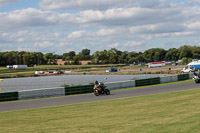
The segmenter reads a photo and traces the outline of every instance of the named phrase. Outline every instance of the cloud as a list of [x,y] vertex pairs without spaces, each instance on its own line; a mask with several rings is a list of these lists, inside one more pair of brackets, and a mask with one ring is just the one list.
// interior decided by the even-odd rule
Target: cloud
[[51,26],[62,25],[72,24],[73,20],[73,16],[67,13],[59,13],[47,11],[43,11],[32,8],[26,8],[28,9],[17,10],[10,12],[8,12],[0,13],[0,19],[1,17],[0,26],[2,27],[1,30],[6,29],[14,29],[12,28],[18,29],[23,28],[40,27],[44,27]]
[[20,0],[0,0],[0,7],[1,7],[8,4],[15,2],[18,2]]
[[106,36],[115,34],[117,31],[117,29],[101,29],[99,30],[98,30],[96,34],[98,35],[96,36]]
[[34,47],[45,48],[51,47],[54,46],[54,43],[47,41],[46,41],[39,43],[40,42],[36,42],[34,45]]
[[0,12],[0,44],[2,45],[13,44],[13,46],[19,45],[19,49],[27,49],[33,45],[35,50],[42,51],[46,51],[65,52],[66,49],[80,50],[80,48],[91,48],[91,50],[95,51],[98,45],[98,50],[108,49],[114,47],[125,50],[143,50],[155,45],[153,44],[159,43],[159,47],[174,41],[170,39],[172,38],[179,40],[180,44],[184,41],[179,38],[186,40],[192,36],[197,41],[200,33],[200,7],[195,5],[189,4],[185,2],[179,2],[173,3],[172,0],[125,0],[99,0],[101,1],[93,0],[41,0],[40,5],[41,9],[30,8],[5,12]]
[[109,44],[109,48],[115,48],[119,46],[121,44],[117,43],[112,43],[114,44]]
[[75,39],[80,38],[84,36],[86,32],[84,31],[75,31],[70,34],[68,36],[69,39]]
[[41,41],[58,41],[58,40],[60,41],[63,36],[64,35],[60,35],[60,33],[55,33],[57,32],[52,33],[38,32],[33,32],[26,30],[22,31],[12,32],[4,32],[0,34],[0,43],[4,42],[5,43],[31,43]]
[[130,41],[132,42],[128,42],[124,44],[123,45],[123,46],[128,47],[140,46],[146,41]]
[[39,5],[41,9],[47,9],[66,10],[105,10],[111,8],[123,8],[136,7],[155,8],[161,8],[170,6],[170,2],[172,2],[172,0],[147,0],[149,1],[143,0],[139,0],[141,1],[135,0],[42,0]]
[[170,22],[171,23],[162,23],[154,24],[150,24],[139,26],[130,27],[130,32],[133,33],[148,34],[152,34],[165,33],[180,32],[185,31],[187,27],[182,24],[178,24]]
[[200,3],[200,0],[193,0],[192,2],[196,3]]

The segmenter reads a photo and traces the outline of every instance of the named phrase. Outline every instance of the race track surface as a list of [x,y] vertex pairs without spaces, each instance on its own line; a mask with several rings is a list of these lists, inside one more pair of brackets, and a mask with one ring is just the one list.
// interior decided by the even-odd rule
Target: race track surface
[[63,105],[75,104],[82,103],[97,101],[124,98],[140,96],[147,95],[164,93],[185,90],[200,88],[200,84],[196,84],[193,82],[188,82],[186,83],[181,83],[169,85],[164,85],[153,87],[146,87],[137,89],[118,91],[111,91],[111,95],[105,96],[107,95],[98,96],[94,96],[94,94],[79,95],[73,96],[68,96],[53,98],[42,99],[32,100],[22,101],[8,102],[0,103],[0,112],[29,109],[34,108],[49,107]]

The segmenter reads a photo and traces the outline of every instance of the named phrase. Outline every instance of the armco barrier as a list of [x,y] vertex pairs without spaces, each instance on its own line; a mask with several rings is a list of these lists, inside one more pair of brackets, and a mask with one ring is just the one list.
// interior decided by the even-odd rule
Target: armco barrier
[[18,100],[18,92],[2,92],[4,93],[0,93],[0,101],[9,101]]
[[78,86],[73,86],[65,87],[65,95],[78,94],[89,93],[93,92],[93,89],[94,85],[80,85]]
[[156,84],[160,84],[160,77],[158,77],[154,78],[142,79],[135,80],[135,85],[136,87],[139,86],[151,85]]
[[55,88],[51,88],[37,89],[31,90],[19,91],[19,100],[28,99],[41,98],[50,97],[59,96],[63,96],[65,95],[65,91],[64,87],[59,87]]

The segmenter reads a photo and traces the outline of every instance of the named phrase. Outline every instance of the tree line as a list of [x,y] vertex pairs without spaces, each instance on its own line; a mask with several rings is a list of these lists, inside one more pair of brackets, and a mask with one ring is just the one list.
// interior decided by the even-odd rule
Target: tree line
[[128,64],[136,63],[164,61],[175,61],[183,59],[185,63],[187,63],[193,59],[200,59],[200,47],[196,46],[185,45],[178,48],[171,48],[167,50],[160,48],[152,48],[147,50],[143,52],[135,52],[121,51],[115,48],[112,48],[108,50],[99,51],[95,51],[92,55],[89,49],[84,49],[80,52],[76,54],[76,52],[75,51],[71,51],[67,53],[61,54],[63,55],[58,55],[54,53],[48,53],[44,54],[40,52],[36,52],[14,51],[0,52],[0,66],[12,65],[17,64],[25,64],[29,66],[38,65],[56,64],[57,63],[57,59],[62,59],[67,62],[64,64],[80,64],[80,61],[89,60],[91,64],[125,64],[130,63]]

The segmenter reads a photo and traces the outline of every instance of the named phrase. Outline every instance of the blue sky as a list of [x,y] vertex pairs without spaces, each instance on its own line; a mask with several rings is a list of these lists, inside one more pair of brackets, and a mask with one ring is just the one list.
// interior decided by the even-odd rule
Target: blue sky
[[173,48],[178,48],[184,45],[200,46],[200,0],[117,0],[36,0],[0,0],[0,15],[1,19],[0,24],[0,52],[7,51],[20,51],[41,52],[45,53],[52,52],[59,54],[71,51],[79,52],[83,49],[86,48],[90,49],[92,53],[98,50],[100,51],[105,49],[116,48],[123,51],[129,51],[142,52],[151,48],[162,48],[166,49]]

